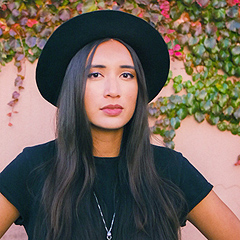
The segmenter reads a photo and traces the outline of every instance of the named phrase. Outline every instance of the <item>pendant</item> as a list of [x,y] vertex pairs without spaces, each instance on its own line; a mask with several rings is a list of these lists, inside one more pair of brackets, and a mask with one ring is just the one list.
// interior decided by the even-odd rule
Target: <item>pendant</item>
[[111,240],[112,239],[112,235],[110,231],[108,232],[107,233],[107,240]]

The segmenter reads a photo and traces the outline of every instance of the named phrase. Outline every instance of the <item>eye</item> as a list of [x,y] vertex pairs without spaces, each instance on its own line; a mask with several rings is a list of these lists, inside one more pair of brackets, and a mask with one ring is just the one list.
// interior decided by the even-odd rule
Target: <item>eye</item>
[[101,76],[103,76],[98,72],[94,72],[89,74],[88,73],[88,78],[97,78]]
[[126,72],[127,73],[123,73],[120,75],[124,78],[130,79],[134,78],[134,75],[130,73]]

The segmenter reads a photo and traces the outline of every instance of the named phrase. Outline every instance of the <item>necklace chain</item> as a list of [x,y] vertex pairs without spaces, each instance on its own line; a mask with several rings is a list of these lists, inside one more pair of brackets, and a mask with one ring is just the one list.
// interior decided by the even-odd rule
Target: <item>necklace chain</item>
[[96,192],[93,192],[98,208],[103,222],[105,229],[107,233],[107,237],[106,235],[107,240],[111,240],[112,238],[112,233],[111,233],[113,226],[115,218],[116,213],[114,212],[111,223],[110,227],[108,230],[106,223],[103,213],[101,209],[101,207],[99,203],[98,199],[95,193]]

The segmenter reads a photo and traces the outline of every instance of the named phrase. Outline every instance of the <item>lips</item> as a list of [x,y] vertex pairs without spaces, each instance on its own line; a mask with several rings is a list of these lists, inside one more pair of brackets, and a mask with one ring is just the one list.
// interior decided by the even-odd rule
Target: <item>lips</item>
[[116,116],[120,114],[122,112],[123,108],[121,105],[115,104],[116,105],[109,104],[111,105],[107,105],[99,109],[101,110],[106,114],[112,116]]

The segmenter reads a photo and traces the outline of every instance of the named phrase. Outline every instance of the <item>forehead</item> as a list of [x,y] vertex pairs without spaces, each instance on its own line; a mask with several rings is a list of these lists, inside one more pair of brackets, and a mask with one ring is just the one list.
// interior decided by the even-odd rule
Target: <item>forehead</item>
[[133,64],[132,56],[131,55],[129,51],[123,44],[116,40],[111,39],[107,41],[102,43],[97,47],[95,52],[93,58],[92,62],[101,61],[105,61],[109,62],[120,61],[129,63]]

